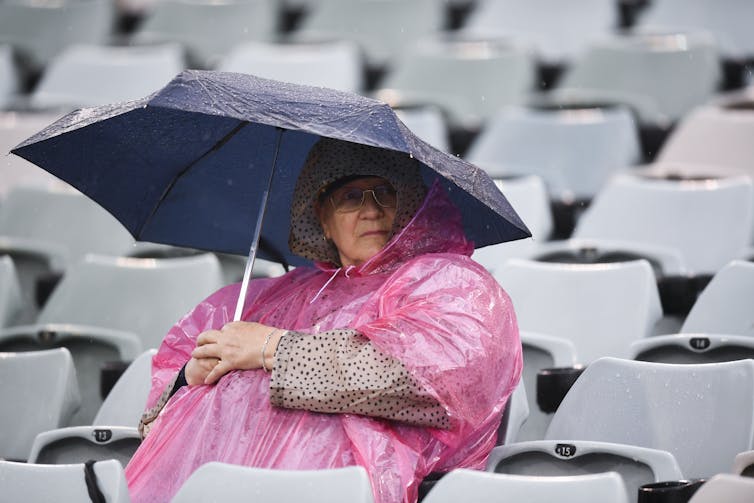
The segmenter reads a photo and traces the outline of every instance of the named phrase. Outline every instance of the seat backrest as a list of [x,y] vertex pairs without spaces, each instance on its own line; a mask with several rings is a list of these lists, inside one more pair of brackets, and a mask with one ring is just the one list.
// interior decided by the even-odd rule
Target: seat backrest
[[495,503],[503,501],[525,501],[529,503],[549,503],[555,501],[628,503],[625,488],[620,476],[613,472],[596,474],[555,477],[543,477],[520,475],[508,475],[464,469],[457,469],[442,477],[429,492],[423,501],[427,503],[456,503],[462,501],[473,501],[477,503]]
[[572,237],[584,239],[594,238],[613,239],[653,243],[679,249],[690,273],[713,273],[741,254],[752,239],[754,211],[754,190],[751,179],[742,175],[709,180],[675,180],[657,179],[631,174],[615,175],[580,217]]
[[362,466],[352,466],[343,468],[322,470],[278,470],[254,468],[214,462],[203,465],[192,474],[181,487],[173,499],[173,503],[197,503],[207,501],[239,501],[254,495],[260,501],[274,501],[280,503],[292,503],[303,501],[314,503],[372,503],[373,499],[371,486],[366,472]]
[[754,271],[754,263],[738,260],[734,260],[719,270],[701,293],[692,307],[681,328],[681,332],[688,333],[704,333],[733,334],[749,336],[754,335]]
[[522,330],[563,337],[573,342],[582,364],[603,356],[624,356],[628,354],[630,343],[649,334],[662,313],[654,274],[648,262],[644,260],[606,264],[558,264],[519,259],[511,259],[493,274],[510,296],[514,304],[519,325]]
[[123,46],[104,46],[76,44],[65,49],[50,63],[30,96],[30,103],[32,107],[41,109],[58,107],[71,109],[81,107],[102,105],[117,102],[139,99],[156,91],[166,84],[185,67],[182,49],[178,44],[169,44],[131,47]]
[[[67,464],[59,465],[18,463],[0,460],[0,479],[3,492],[3,498],[9,501],[62,501],[77,502],[90,501],[85,475],[85,464]],[[107,503],[129,503],[130,499],[123,467],[117,460],[107,460],[94,463],[93,468],[97,483]]]
[[568,4],[554,0],[530,0],[525,2],[514,0],[494,0],[478,2],[477,8],[471,13],[462,30],[471,33],[497,33],[513,36],[533,44],[541,58],[548,63],[557,64],[570,63],[592,41],[614,32],[617,25],[617,11],[614,3],[608,0],[584,0]]
[[550,368],[573,367],[577,362],[577,353],[574,345],[569,339],[531,332],[522,331],[520,335],[523,351],[523,369],[522,380],[525,384],[529,415],[516,436],[516,441],[539,440],[543,439],[552,414],[541,411],[537,402],[537,373],[544,368]]
[[362,57],[356,42],[345,40],[280,44],[260,42],[245,42],[233,48],[218,64],[217,70],[252,74],[261,77],[300,84],[331,88],[356,93],[363,91],[364,86],[363,79]]
[[[107,42],[114,28],[114,3],[103,0],[86,0],[59,4],[27,2],[0,2],[0,43],[4,42],[13,45],[19,53],[25,57],[27,62],[36,69],[41,69],[46,65],[63,49],[69,45],[76,43],[102,44]],[[46,36],[38,36],[42,32]]]
[[529,415],[529,407],[526,389],[522,379],[508,399],[498,432],[498,445],[509,444],[517,441],[522,425],[526,422]]
[[38,319],[39,323],[69,323],[114,329],[135,333],[139,336],[145,349],[158,347],[167,331],[185,314],[198,303],[221,286],[222,276],[217,258],[212,253],[194,256],[165,259],[130,259],[90,255],[70,268],[47,302]]
[[474,140],[465,156],[471,162],[477,164],[493,163],[505,169],[507,175],[539,175],[545,182],[551,197],[559,199],[592,198],[605,184],[611,175],[638,163],[641,157],[637,126],[631,113],[624,106],[575,109],[540,109],[516,107],[501,110],[488,122]]
[[371,66],[380,66],[389,64],[408,47],[414,42],[442,29],[444,21],[444,3],[433,0],[319,0],[292,35],[293,39],[333,38],[355,41],[360,47],[364,55],[366,63]]
[[662,29],[666,30],[675,28],[703,30],[712,33],[719,44],[724,55],[731,58],[741,58],[754,54],[754,39],[748,21],[754,17],[754,4],[746,0],[656,0],[647,5],[637,20],[638,26],[642,29]]
[[16,187],[7,194],[0,212],[0,235],[56,244],[65,250],[67,263],[73,263],[88,253],[119,255],[125,253],[132,245],[134,240],[125,228],[109,213],[90,199],[80,193],[70,190],[47,189],[36,187]]
[[754,450],[747,450],[736,455],[734,461],[732,473],[738,475],[750,477],[754,477]]
[[754,478],[722,473],[713,476],[703,484],[699,488],[688,501],[690,503],[718,503],[722,502],[731,503],[749,503],[754,500]]
[[754,154],[754,145],[750,140],[754,132],[754,111],[745,108],[737,109],[733,106],[723,104],[698,107],[682,118],[678,125],[671,131],[657,155],[657,161],[665,163],[691,163],[710,168],[728,168],[737,169],[754,176],[754,167],[750,161]]
[[136,427],[145,408],[148,395],[151,388],[151,372],[152,358],[157,353],[157,349],[149,349],[143,353],[131,363],[112,388],[102,404],[93,421],[93,425],[112,426],[127,426]]
[[132,35],[132,40],[137,43],[176,42],[182,45],[187,52],[189,66],[193,68],[215,68],[222,58],[240,43],[252,40],[270,41],[275,37],[279,20],[279,3],[274,0],[231,0],[220,2],[198,2],[187,0],[165,0],[155,3],[153,8],[145,15],[142,23]]
[[[480,248],[474,251],[473,258],[491,272],[502,266],[509,258],[526,258],[534,254],[536,249],[549,238],[553,229],[553,219],[546,186],[544,181],[541,177],[533,175],[504,179],[494,179],[495,183],[527,225],[532,234],[532,238],[510,242],[501,243]],[[478,164],[481,168],[485,169],[490,175],[495,177],[494,168],[487,164]]]
[[0,110],[4,109],[13,103],[17,96],[16,96],[20,89],[20,76],[14,60],[12,46],[8,44],[0,44]]
[[59,348],[50,350],[13,353],[2,353],[0,360],[0,400],[4,404],[0,411],[0,431],[4,432],[0,437],[0,458],[26,460],[34,438],[39,432],[64,426],[78,407],[81,400],[72,357],[67,349]]
[[558,85],[558,89],[582,89],[603,90],[647,97],[656,107],[655,111],[666,121],[676,121],[697,106],[704,104],[713,97],[719,84],[721,73],[717,43],[706,33],[659,33],[615,36],[592,42],[589,47],[566,72]]
[[703,478],[729,470],[736,453],[751,449],[754,432],[754,360],[692,365],[681,365],[603,358],[590,364],[569,391],[553,417],[545,438],[552,440],[572,439],[621,443],[672,452],[686,478]]
[[8,255],[0,255],[0,328],[12,325],[19,317],[23,308],[23,302],[20,283],[13,260]]
[[452,127],[476,128],[504,106],[521,104],[527,100],[535,85],[535,66],[533,53],[526,47],[512,44],[509,40],[493,39],[469,39],[436,37],[422,40],[404,50],[384,79],[376,93],[377,98],[394,105],[430,104],[443,108]]
[[566,440],[555,440],[551,441],[527,441],[494,448],[488,459],[486,471],[521,476],[555,477],[612,472],[619,474],[625,486],[627,501],[636,502],[638,488],[645,484],[682,478],[682,473],[674,457],[668,452],[615,443]]

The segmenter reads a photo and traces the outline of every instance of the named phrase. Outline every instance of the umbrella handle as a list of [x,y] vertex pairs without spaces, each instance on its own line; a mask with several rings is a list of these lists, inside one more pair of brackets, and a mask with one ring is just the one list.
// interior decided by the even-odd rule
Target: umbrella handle
[[278,132],[275,150],[266,188],[263,192],[253,237],[250,247],[249,255],[245,267],[244,273],[233,319],[233,321],[240,321],[245,301],[252,270],[255,260],[265,213],[274,175],[277,159],[284,129],[282,128],[277,128]]

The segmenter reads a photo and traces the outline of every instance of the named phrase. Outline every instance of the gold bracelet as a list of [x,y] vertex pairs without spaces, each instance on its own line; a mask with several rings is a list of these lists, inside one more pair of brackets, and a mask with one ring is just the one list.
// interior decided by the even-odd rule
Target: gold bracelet
[[279,329],[275,328],[270,332],[268,333],[263,344],[261,351],[262,363],[262,367],[264,371],[269,373],[270,371],[271,370],[266,367],[265,360],[265,355],[267,346],[270,340],[272,335]]

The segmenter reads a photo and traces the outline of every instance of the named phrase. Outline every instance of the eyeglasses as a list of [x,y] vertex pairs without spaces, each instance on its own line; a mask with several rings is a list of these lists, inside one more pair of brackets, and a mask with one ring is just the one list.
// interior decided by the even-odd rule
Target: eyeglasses
[[371,193],[375,201],[379,206],[387,208],[396,208],[397,196],[395,189],[389,185],[379,185],[369,189],[363,189],[355,187],[347,187],[337,190],[330,196],[330,200],[336,212],[343,213],[351,212],[359,210],[364,204],[366,193]]

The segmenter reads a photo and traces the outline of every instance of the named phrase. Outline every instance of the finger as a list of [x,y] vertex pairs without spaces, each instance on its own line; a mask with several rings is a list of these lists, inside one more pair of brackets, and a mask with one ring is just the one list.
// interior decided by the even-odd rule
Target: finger
[[218,339],[220,332],[216,330],[209,330],[201,333],[198,337],[196,342],[197,346],[201,346],[207,344],[216,343]]
[[232,366],[221,360],[209,373],[205,379],[204,384],[213,384],[217,382],[220,378],[231,370],[232,370]]
[[192,352],[191,355],[193,358],[200,359],[214,358],[219,359],[221,358],[220,351],[220,345],[213,343],[211,343],[196,347]]

